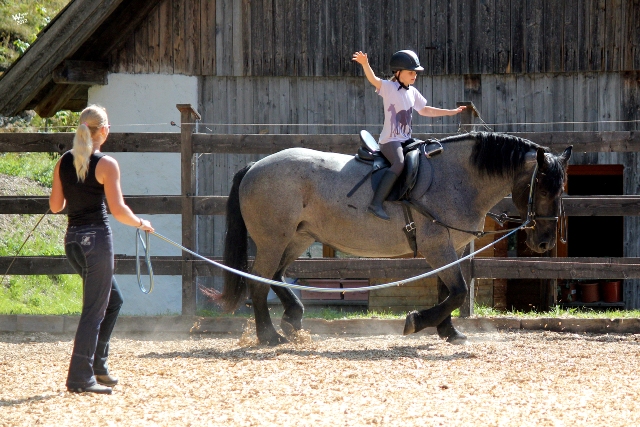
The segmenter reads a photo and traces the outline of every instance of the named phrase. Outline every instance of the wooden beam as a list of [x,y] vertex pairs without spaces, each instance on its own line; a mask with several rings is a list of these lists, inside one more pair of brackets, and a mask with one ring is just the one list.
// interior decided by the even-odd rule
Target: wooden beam
[[[143,152],[180,153],[180,135],[175,133],[119,133],[115,132],[110,134],[108,139],[102,147],[103,152]],[[0,152],[56,152],[61,154],[71,149],[73,142],[74,133],[0,133]]]
[[[473,258],[472,263],[472,272],[474,278],[520,279],[640,279],[640,258],[541,258]],[[361,258],[357,259],[298,259],[288,268],[287,277],[330,279],[364,279],[375,277],[411,278],[429,272],[430,268],[423,259],[382,259]],[[64,256],[34,256],[20,257],[4,256],[0,258],[0,271],[4,272],[14,260],[8,275],[54,275],[75,273]],[[181,275],[183,259],[179,256],[152,256],[152,264],[155,275]],[[195,276],[221,276],[223,269],[201,260],[191,261]],[[135,256],[115,255],[115,274],[135,274]],[[210,257],[213,261],[221,262],[220,258]]]
[[80,88],[80,85],[70,84],[60,85],[56,84],[53,87],[36,106],[35,110],[41,117],[46,118],[51,117],[60,110],[73,98]]
[[[322,134],[306,135],[286,134],[282,135],[274,134],[261,135],[257,134],[193,134],[193,153],[271,154],[292,147],[304,147],[322,151],[352,154],[356,152],[359,145],[359,139],[357,135]],[[559,152],[572,143],[575,151],[594,152],[640,152],[640,132],[540,132],[538,133],[515,133],[514,135],[525,136],[542,145],[551,146],[555,152]],[[121,133],[113,132],[103,147],[104,152],[180,152],[180,135],[175,133]],[[0,138],[0,152],[62,152],[71,148],[73,135],[69,133],[1,133]],[[451,134],[415,134],[417,138],[426,139],[430,138],[441,139]]]
[[77,0],[70,3],[66,9],[42,32],[38,38],[19,60],[6,72],[0,82],[0,93],[9,94],[0,98],[0,114],[12,116],[21,111],[38,92],[50,81],[50,77],[54,69],[65,59],[71,56],[113,12],[122,2],[122,0]]
[[66,60],[61,64],[55,68],[52,74],[52,79],[56,84],[65,85],[73,84],[74,85],[107,85],[108,81],[108,64],[104,62],[88,61]]
[[[564,203],[567,216],[640,216],[640,195],[631,195],[629,196],[564,196]],[[182,207],[182,196],[176,195],[158,195],[156,196],[125,196],[125,201],[134,211],[143,214],[180,214]],[[48,196],[0,196],[0,214],[43,214],[48,208]],[[189,198],[192,202],[194,215],[225,215],[227,196],[193,196]],[[510,197],[506,197],[490,211],[496,213],[506,212],[509,216],[518,216],[518,212],[512,202]]]

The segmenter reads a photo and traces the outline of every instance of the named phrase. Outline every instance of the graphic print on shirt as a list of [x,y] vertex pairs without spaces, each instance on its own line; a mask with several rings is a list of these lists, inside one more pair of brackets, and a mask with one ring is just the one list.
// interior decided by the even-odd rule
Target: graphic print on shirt
[[412,130],[411,125],[413,108],[411,106],[409,109],[405,110],[396,111],[394,104],[390,104],[388,110],[391,114],[390,113],[391,132],[391,136],[394,137],[400,135],[409,138]]

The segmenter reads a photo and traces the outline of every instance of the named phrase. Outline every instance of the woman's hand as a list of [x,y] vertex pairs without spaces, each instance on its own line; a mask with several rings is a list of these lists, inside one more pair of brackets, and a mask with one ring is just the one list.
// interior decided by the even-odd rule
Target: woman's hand
[[139,218],[140,220],[141,225],[137,227],[139,229],[145,231],[154,232],[154,229],[151,224],[150,221]]

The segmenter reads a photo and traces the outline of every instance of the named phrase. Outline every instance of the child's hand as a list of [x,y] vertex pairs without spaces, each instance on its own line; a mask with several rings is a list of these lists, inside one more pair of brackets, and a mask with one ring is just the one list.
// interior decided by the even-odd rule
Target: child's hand
[[459,107],[453,110],[456,114],[458,114],[462,112],[462,111],[466,109],[466,106],[459,106]]
[[367,54],[360,51],[358,51],[353,54],[352,60],[358,63],[363,66],[367,64],[368,64],[368,58]]

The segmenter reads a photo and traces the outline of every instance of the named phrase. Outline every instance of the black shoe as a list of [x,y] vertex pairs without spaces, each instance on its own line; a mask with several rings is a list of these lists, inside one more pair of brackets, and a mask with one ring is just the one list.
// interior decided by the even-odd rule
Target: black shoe
[[95,375],[96,380],[98,384],[100,384],[104,386],[112,387],[118,384],[118,378],[110,375],[108,374],[104,374],[106,375]]
[[382,205],[384,201],[388,196],[392,189],[394,184],[398,177],[391,171],[387,170],[378,185],[371,203],[367,208],[369,212],[384,220],[390,220],[390,217],[386,213]]
[[112,394],[112,388],[108,387],[98,384],[94,384],[94,385],[87,387],[67,388],[68,391],[74,393],[83,393],[85,392],[101,394]]

